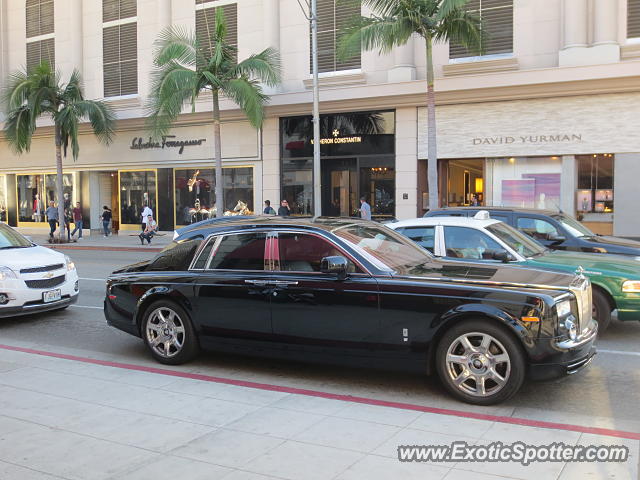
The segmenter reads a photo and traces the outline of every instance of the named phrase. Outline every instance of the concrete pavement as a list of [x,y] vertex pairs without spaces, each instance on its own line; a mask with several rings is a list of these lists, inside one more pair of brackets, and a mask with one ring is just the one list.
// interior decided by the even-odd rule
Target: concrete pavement
[[18,228],[17,230],[31,238],[36,244],[46,246],[60,250],[78,249],[83,250],[100,250],[104,251],[115,250],[125,251],[130,250],[136,251],[141,250],[145,250],[153,252],[157,252],[172,241],[173,235],[173,231],[160,231],[157,235],[153,237],[151,245],[148,245],[146,240],[142,246],[138,235],[140,232],[121,231],[106,238],[98,232],[88,233],[86,229],[82,239],[76,242],[61,244],[52,244],[48,243],[48,233],[43,233],[41,229],[37,230],[31,229]]
[[[349,479],[482,479],[567,479],[598,478],[635,479],[638,475],[639,440],[594,434],[584,427],[579,431],[512,424],[507,420],[470,418],[374,404],[361,399],[292,391],[273,384],[255,384],[239,379],[195,375],[182,367],[160,368],[149,363],[129,364],[94,359],[91,352],[66,348],[51,352],[39,350],[36,343],[11,342],[12,346],[0,345],[0,479],[173,479],[267,480],[272,478],[298,480]],[[526,467],[513,463],[400,463],[397,458],[397,445],[447,444],[460,439],[472,444],[499,440],[506,442],[521,440],[535,445],[561,441],[567,444],[612,444],[629,446],[633,456],[627,463],[534,463]]]

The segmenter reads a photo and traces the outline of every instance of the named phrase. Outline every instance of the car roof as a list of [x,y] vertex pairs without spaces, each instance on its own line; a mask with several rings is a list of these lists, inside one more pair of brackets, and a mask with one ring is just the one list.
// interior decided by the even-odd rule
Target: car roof
[[221,231],[233,228],[243,229],[258,228],[274,228],[291,227],[330,231],[342,227],[355,224],[370,225],[382,225],[378,223],[357,218],[331,217],[293,217],[271,216],[233,216],[210,219],[206,220],[187,226],[177,229],[178,237],[188,233],[191,236],[199,234],[207,235],[215,231]]
[[549,216],[561,214],[564,212],[545,209],[532,209],[512,207],[483,206],[477,206],[475,207],[444,207],[431,210],[430,212],[465,211],[477,211],[482,210],[500,212],[510,212],[534,214],[545,215]]
[[401,227],[420,226],[432,226],[436,225],[451,226],[465,226],[473,228],[483,228],[496,223],[500,223],[500,220],[494,219],[479,219],[455,216],[436,216],[432,217],[425,217],[406,220],[387,225],[391,228],[396,229]]

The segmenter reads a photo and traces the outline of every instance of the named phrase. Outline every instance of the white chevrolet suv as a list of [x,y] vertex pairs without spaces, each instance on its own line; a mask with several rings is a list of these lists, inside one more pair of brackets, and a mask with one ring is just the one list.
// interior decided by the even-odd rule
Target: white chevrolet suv
[[62,309],[77,301],[79,288],[77,271],[73,262],[69,257],[61,253],[35,244],[12,228],[0,222],[0,318],[52,310]]

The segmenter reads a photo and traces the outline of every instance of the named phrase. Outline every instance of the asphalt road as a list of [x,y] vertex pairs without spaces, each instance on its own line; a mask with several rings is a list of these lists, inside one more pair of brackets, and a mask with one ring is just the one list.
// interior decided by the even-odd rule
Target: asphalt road
[[[507,403],[493,407],[474,407],[450,399],[440,386],[437,379],[410,374],[298,363],[205,353],[189,365],[174,368],[213,375],[346,394],[439,407],[590,426],[594,426],[640,432],[640,416],[637,411],[640,400],[640,322],[614,322],[597,346],[600,352],[587,370],[566,379],[548,382],[527,382],[519,393]],[[116,267],[142,260],[151,252],[102,252],[75,250],[68,252],[78,266],[81,293],[78,304],[64,311],[0,320],[0,342],[11,345],[12,341],[36,343],[42,350],[73,349],[96,358],[117,359],[126,363],[153,364],[141,340],[107,326],[101,308],[104,292],[104,278]]]

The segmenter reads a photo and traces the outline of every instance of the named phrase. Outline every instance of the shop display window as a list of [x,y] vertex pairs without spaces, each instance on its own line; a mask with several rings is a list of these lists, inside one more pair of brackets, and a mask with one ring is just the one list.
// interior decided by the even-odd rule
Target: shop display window
[[[175,179],[175,193],[176,225],[186,225],[216,216],[215,185],[215,170],[211,168],[174,169]],[[228,167],[223,169],[223,190],[225,210],[224,216],[239,215],[248,215],[253,213],[253,197],[254,193],[253,180],[253,167]]]
[[[31,174],[29,175],[17,175],[18,217],[18,222],[32,222],[34,223],[45,222],[45,212],[49,201],[53,201],[57,207],[56,186],[57,174]],[[63,191],[65,208],[68,208],[73,200],[73,174],[63,174]]]
[[6,175],[0,175],[0,221],[7,222],[7,196],[6,179]]
[[120,224],[126,224],[137,225],[141,224],[142,220],[141,213],[146,204],[153,210],[154,218],[157,218],[156,197],[157,199],[157,180],[155,171],[119,171],[120,205]]
[[578,172],[578,184],[576,208],[579,214],[594,213],[613,213],[614,209],[614,192],[613,188],[614,154],[593,154],[576,156]]

